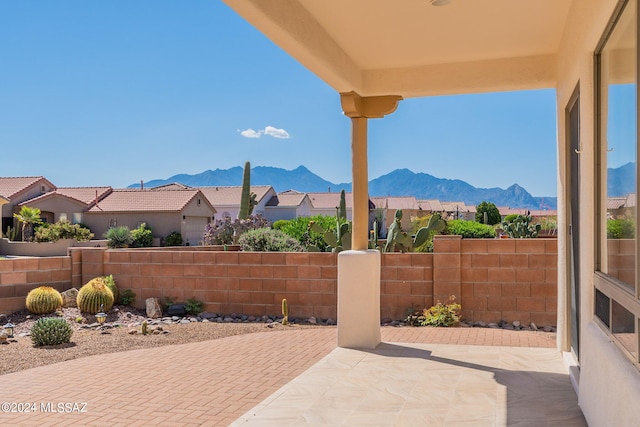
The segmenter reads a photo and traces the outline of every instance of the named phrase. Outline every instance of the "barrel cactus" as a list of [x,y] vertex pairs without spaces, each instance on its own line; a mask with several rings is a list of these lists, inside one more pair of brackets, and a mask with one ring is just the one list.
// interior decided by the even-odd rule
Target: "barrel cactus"
[[63,299],[60,293],[54,288],[46,286],[40,286],[30,291],[26,298],[26,307],[32,314],[49,314],[54,312],[63,305]]
[[77,307],[83,312],[93,314],[97,314],[100,310],[101,304],[105,312],[111,309],[114,303],[114,295],[107,285],[104,277],[98,277],[91,280],[87,283],[79,290],[77,298]]
[[56,345],[64,343],[69,343],[72,332],[72,328],[64,318],[49,317],[45,317],[38,320],[31,329],[30,335],[34,346]]

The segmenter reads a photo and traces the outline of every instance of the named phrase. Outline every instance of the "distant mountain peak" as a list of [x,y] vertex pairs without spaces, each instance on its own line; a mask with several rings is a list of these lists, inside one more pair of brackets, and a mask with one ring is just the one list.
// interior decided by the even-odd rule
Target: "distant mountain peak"
[[[483,201],[489,201],[499,206],[508,206],[512,208],[520,208],[539,209],[541,200],[534,197],[518,184],[514,184],[506,189],[494,188],[477,188],[462,180],[438,178],[426,173],[416,173],[406,168],[400,168],[369,181],[369,192],[371,196],[413,196],[419,199],[437,199],[443,201],[462,201],[470,205],[476,205]],[[326,192],[330,188],[333,193],[342,190],[351,191],[351,183],[336,184],[326,180],[313,173],[303,164],[291,170],[268,166],[256,166],[251,169],[251,185],[271,185],[278,192],[294,189],[301,192]],[[149,188],[176,182],[193,187],[206,186],[239,186],[242,182],[242,167],[237,166],[227,169],[209,170],[196,175],[179,174],[164,180],[158,179],[145,183],[145,187]],[[551,203],[550,198],[545,198],[545,207]],[[129,187],[139,187],[140,184],[134,184]]]

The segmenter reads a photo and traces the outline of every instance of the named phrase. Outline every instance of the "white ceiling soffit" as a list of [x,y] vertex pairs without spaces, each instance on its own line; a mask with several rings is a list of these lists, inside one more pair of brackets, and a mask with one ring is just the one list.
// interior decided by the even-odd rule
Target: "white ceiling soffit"
[[555,86],[556,55],[562,36],[572,0],[452,0],[446,6],[434,6],[426,0],[223,0],[231,7],[278,45],[339,92],[355,91],[363,96],[392,94],[406,97],[541,88]]

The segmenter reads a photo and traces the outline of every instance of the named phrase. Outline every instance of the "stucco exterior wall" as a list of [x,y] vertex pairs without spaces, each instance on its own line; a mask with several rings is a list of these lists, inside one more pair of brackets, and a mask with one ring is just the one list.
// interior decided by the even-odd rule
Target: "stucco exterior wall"
[[110,228],[110,221],[115,218],[116,226],[126,226],[132,229],[138,228],[140,222],[146,222],[152,229],[153,235],[158,237],[164,236],[172,231],[180,231],[182,218],[178,213],[160,213],[148,212],[143,214],[139,213],[84,213],[84,222],[91,230],[97,238],[102,238],[103,234]]
[[43,257],[60,256],[64,256],[68,255],[67,250],[70,247],[106,247],[106,240],[95,240],[80,242],[73,239],[61,239],[56,242],[16,242],[10,241],[4,237],[0,241],[0,254],[4,255],[17,256]]
[[40,209],[43,213],[46,212],[54,213],[55,217],[53,218],[53,222],[56,222],[60,220],[60,214],[62,213],[66,214],[66,218],[72,223],[74,218],[74,213],[82,213],[86,210],[86,206],[78,202],[62,197],[52,197],[47,199],[28,204],[31,207]]
[[580,172],[580,228],[582,232],[580,242],[580,269],[579,274],[581,303],[579,379],[578,389],[579,403],[590,426],[630,425],[638,418],[635,403],[640,400],[640,374],[593,321],[593,279],[595,252],[594,232],[595,228],[594,170],[596,150],[595,145],[594,101],[595,97],[594,53],[597,45],[618,2],[614,0],[581,0],[573,2],[558,55],[557,92],[558,154],[559,163],[558,174],[558,259],[559,349],[569,351],[569,287],[567,280],[569,268],[568,200],[569,195],[568,156],[570,152],[566,127],[567,119],[565,110],[576,87],[580,89],[580,133],[581,137]]

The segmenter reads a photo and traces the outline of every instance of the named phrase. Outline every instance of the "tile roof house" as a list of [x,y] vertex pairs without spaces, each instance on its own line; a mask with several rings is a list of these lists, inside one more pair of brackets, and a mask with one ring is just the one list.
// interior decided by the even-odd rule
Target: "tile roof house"
[[[339,207],[340,201],[340,192],[312,192],[307,193],[313,206],[312,215],[319,215],[319,214],[332,216],[336,216],[336,208]],[[345,192],[345,198],[347,214],[347,217],[350,221],[352,215],[353,199],[351,192]],[[369,210],[375,209],[375,204],[369,199]]]
[[443,211],[446,215],[442,215],[446,219],[453,219],[474,220],[476,210],[475,206],[467,206],[464,202],[460,201],[454,201],[450,202],[441,202],[442,207]]
[[[217,211],[217,218],[228,216],[232,218],[236,218],[239,211],[242,188],[241,186],[208,186],[204,187],[198,187],[213,206],[215,206]],[[275,190],[270,186],[259,185],[250,187],[251,192],[255,193],[257,204],[253,210],[253,214],[258,214],[265,215],[265,206],[273,196],[277,196]]]
[[2,230],[5,232],[8,226],[14,227],[13,214],[19,211],[18,204],[56,189],[55,185],[42,176],[37,177],[0,177],[0,196],[4,197],[9,202],[2,206]]
[[[428,213],[421,209],[415,197],[411,196],[387,196],[383,197],[371,197],[371,201],[375,204],[376,217],[380,218],[380,217],[384,218],[386,230],[395,220],[395,214],[397,210],[401,209],[403,214],[401,225],[403,230],[411,230],[411,222],[412,218],[422,216]],[[381,231],[381,235],[386,236],[386,233]]]
[[444,208],[439,200],[417,200],[417,202],[419,206],[423,210],[427,212],[436,212],[440,213],[444,212]]
[[294,190],[288,190],[271,197],[265,206],[265,216],[269,221],[273,222],[280,219],[291,219],[304,216],[312,216],[312,212],[313,206],[309,197],[306,193],[299,192]]
[[176,184],[151,190],[129,189],[114,189],[110,186],[90,187],[56,187],[43,177],[23,177],[21,178],[0,178],[0,197],[7,199],[8,203],[3,206],[3,224],[14,226],[13,213],[18,211],[23,206],[41,209],[42,220],[52,223],[65,219],[73,223],[82,223],[88,226],[98,240],[112,226],[124,225],[134,229],[144,222],[152,228],[154,237],[161,238],[174,231],[181,232],[184,242],[194,245],[201,241],[206,224],[214,218],[216,210],[200,190]]
[[83,223],[83,218],[84,212],[90,208],[95,202],[103,198],[112,191],[112,187],[59,187],[54,190],[34,198],[22,202],[19,206],[26,206],[41,209],[41,217],[45,222],[52,223],[56,222],[62,219],[66,219],[74,223]]
[[198,245],[202,238],[206,225],[215,218],[216,210],[200,190],[194,189],[156,191],[135,189],[114,189],[87,210],[84,214],[83,222],[89,227],[96,236],[102,236],[110,227],[121,226],[126,226],[133,230],[144,223],[151,227],[154,237],[163,237],[172,232],[180,232],[185,243],[191,245]]

